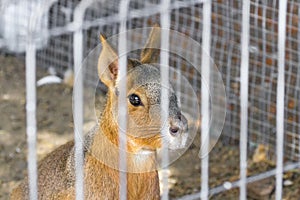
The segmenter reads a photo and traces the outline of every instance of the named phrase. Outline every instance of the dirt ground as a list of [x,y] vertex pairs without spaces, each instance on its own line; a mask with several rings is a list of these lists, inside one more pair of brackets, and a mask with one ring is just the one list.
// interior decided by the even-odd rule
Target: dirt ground
[[[1,115],[0,122],[0,199],[8,199],[10,191],[22,180],[27,170],[26,158],[27,152],[26,142],[25,109],[25,68],[23,59],[2,55],[0,58],[0,111]],[[37,140],[38,144],[37,148],[39,160],[44,156],[58,146],[65,143],[73,138],[72,107],[72,88],[63,84],[53,84],[44,86],[38,88],[37,98],[38,134]],[[200,165],[201,161],[198,157],[199,149],[199,140],[197,137],[194,143],[184,155],[169,167],[170,198],[177,198],[187,194],[195,193],[200,190]],[[226,181],[234,181],[239,179],[239,150],[238,145],[224,145],[225,143],[220,140],[210,155],[210,178],[209,182],[211,188],[221,185]],[[285,184],[284,189],[284,199],[300,199],[300,170],[294,170],[284,174],[284,182],[290,184]],[[266,183],[262,182],[258,182],[250,187],[255,187],[254,192],[248,191],[249,199],[274,199],[274,176]],[[257,173],[275,168],[271,161],[262,161],[254,164],[250,158],[249,163],[248,175],[259,174]],[[232,189],[210,197],[210,199],[238,199],[239,193],[238,189]],[[260,192],[263,185],[268,186],[269,190],[266,195],[256,195],[252,193]],[[48,74],[43,69],[38,67],[37,72],[38,79]]]

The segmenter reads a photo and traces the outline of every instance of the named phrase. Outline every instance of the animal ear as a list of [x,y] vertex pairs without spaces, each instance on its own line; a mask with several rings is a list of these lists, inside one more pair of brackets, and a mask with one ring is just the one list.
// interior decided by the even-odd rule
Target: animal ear
[[156,24],[152,29],[148,39],[145,46],[141,53],[141,63],[157,63],[159,60],[160,51],[160,47],[161,41],[160,43],[161,35],[161,30],[158,24]]
[[118,55],[114,48],[110,45],[105,36],[101,34],[100,39],[102,44],[102,48],[98,61],[98,74],[100,79],[106,86],[110,87],[115,85],[117,79],[119,67],[118,62]]

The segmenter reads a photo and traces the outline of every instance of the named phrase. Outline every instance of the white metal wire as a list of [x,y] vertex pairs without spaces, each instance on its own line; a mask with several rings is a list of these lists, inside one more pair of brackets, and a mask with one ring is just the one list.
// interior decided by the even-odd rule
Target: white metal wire
[[[276,175],[276,169],[272,169],[272,170],[267,171],[254,176],[248,178],[247,180],[247,184],[262,180],[270,177]],[[176,198],[176,200],[194,200],[199,199],[200,193],[202,192],[198,192],[198,193],[186,195],[179,198]],[[211,189],[210,192],[211,195],[215,195],[225,191],[229,189],[226,189],[223,184],[221,185]],[[300,168],[300,163],[291,163],[289,164],[288,164],[284,167],[283,172],[284,172]],[[240,180],[232,182],[227,182],[231,184],[231,189],[236,188],[240,186]]]
[[127,102],[126,98],[127,92],[127,76],[126,78],[127,70],[127,56],[123,56],[126,55],[127,43],[127,36],[126,31],[127,29],[126,24],[128,12],[129,0],[122,0],[120,4],[119,11],[120,28],[119,45],[118,49],[119,69],[118,75],[119,79],[119,83],[118,112],[119,136],[119,164],[120,168],[119,175],[120,179],[119,186],[119,192],[120,200],[127,200],[127,175],[126,171],[127,167],[127,139],[126,135],[127,125]]
[[[160,13],[162,28],[171,27],[186,33],[200,41],[203,41],[203,49],[208,44],[205,57],[210,54],[223,70],[229,98],[229,103],[236,109],[230,111],[227,124],[235,132],[240,134],[240,181],[235,182],[236,187],[240,186],[240,199],[246,199],[246,184],[254,177],[246,178],[247,160],[247,147],[248,143],[276,144],[277,165],[276,170],[276,198],[280,199],[282,195],[282,184],[283,156],[299,158],[299,139],[298,135],[300,128],[296,121],[289,121],[287,117],[288,113],[298,119],[299,105],[293,110],[284,106],[285,87],[287,87],[286,93],[291,93],[286,97],[287,101],[291,99],[299,100],[299,71],[284,70],[284,65],[288,67],[293,66],[293,70],[298,64],[300,55],[295,48],[285,46],[286,37],[289,44],[298,42],[300,30],[297,37],[292,36],[291,28],[299,28],[289,17],[286,25],[286,16],[294,16],[296,13],[287,13],[286,4],[291,5],[290,11],[300,7],[297,1],[280,1],[278,18],[279,22],[278,29],[278,46],[276,46],[276,40],[275,36],[277,31],[273,26],[277,21],[277,1],[270,3],[258,1],[244,1],[233,5],[232,0],[224,3],[202,1],[166,1],[161,4],[155,3],[148,4],[138,3],[139,7],[135,9],[123,7],[126,16],[119,12],[99,18],[92,18],[88,21],[84,21],[86,11],[94,1],[88,0],[78,4],[77,9],[81,12],[74,12],[74,22],[68,22],[63,26],[51,27],[48,34],[52,37],[62,36],[67,33],[75,36],[67,42],[73,41],[74,52],[67,56],[74,56],[74,62],[75,74],[78,74],[84,51],[82,30],[88,30],[94,27],[115,26],[111,29],[116,30],[120,27],[120,32],[126,31],[126,24],[122,22],[127,21],[129,28],[137,25],[132,21],[138,18],[144,18],[142,27],[148,26],[147,18]],[[83,182],[77,180],[83,179],[82,166],[83,159],[82,154],[82,114],[82,87],[82,76],[78,75],[79,87],[74,87],[75,130],[80,134],[75,134],[76,162],[76,173],[78,190],[76,190],[77,199],[83,199]],[[35,149],[36,128],[34,123],[35,111],[33,96],[34,90],[29,88],[27,92],[27,130],[29,150],[28,163],[30,182],[31,191],[37,191],[35,182],[36,178],[36,157],[32,156]],[[210,194],[215,194],[218,188],[209,191],[208,182],[208,156],[202,160],[201,193],[195,194],[205,199]],[[29,60],[35,57],[34,45],[28,45],[26,55],[26,75],[31,76],[28,71],[32,73],[34,62]],[[56,48],[55,63],[71,65],[67,59],[59,56],[65,53],[63,48]],[[278,52],[278,66],[277,95],[272,84],[277,78],[277,69],[265,63],[270,59],[276,61]],[[268,121],[272,102],[276,107],[276,126]],[[168,66],[169,55],[161,53],[162,66]],[[239,83],[240,94],[236,94],[231,86],[232,82]],[[285,59],[285,52],[299,56],[298,60]],[[207,20],[210,16],[207,5],[212,3],[214,20]],[[199,7],[200,14],[202,11],[203,17],[186,12]],[[126,36],[122,35],[123,39],[119,43],[119,54],[123,44],[126,52]],[[208,128],[202,131],[202,142],[207,142]],[[207,31],[208,27],[222,31],[221,36]],[[125,196],[124,190],[126,183],[120,182],[120,197]],[[241,43],[234,41],[241,36],[235,27],[242,25]],[[175,19],[170,18],[170,10],[178,12]],[[284,141],[284,132],[291,138],[293,142]],[[203,63],[208,62],[202,54],[202,67],[210,68]],[[255,94],[258,84],[261,84],[258,98]],[[199,24],[203,25],[203,35],[199,34]],[[203,115],[202,128],[208,122],[204,119],[207,113]],[[206,94],[202,94],[202,104],[206,102]],[[168,188],[168,179],[164,179],[165,188]],[[68,44],[63,40],[59,40],[59,44],[65,43],[61,47]],[[162,71],[162,82],[167,78]],[[297,77],[296,84],[292,83],[293,77]],[[254,70],[248,71],[250,62]],[[252,80],[256,78],[262,79],[257,83]],[[27,76],[27,84],[33,82]],[[168,192],[164,192],[164,198],[168,197]],[[168,9],[162,6],[168,2]],[[249,11],[249,3],[254,9]],[[124,164],[126,160],[120,160],[120,164]],[[205,145],[201,144],[204,152]],[[239,111],[241,115],[241,122],[239,118]],[[285,126],[290,124],[292,128]],[[120,155],[121,159],[126,158]],[[238,5],[243,5],[243,9]],[[207,41],[211,37],[212,41]],[[187,50],[182,48],[182,52]],[[176,62],[180,64],[180,59]],[[254,106],[257,111],[253,111]],[[256,139],[251,138],[254,135]]]
[[82,51],[83,46],[82,45],[82,30],[77,30],[79,31],[74,32],[74,46],[77,46],[74,49],[74,72],[76,75],[76,87],[74,87],[74,97],[73,101],[74,105],[74,112],[73,110],[74,118],[74,127],[75,149],[74,159],[75,161],[75,172],[76,180],[75,184],[76,192],[76,200],[84,200],[84,176],[83,167],[84,163],[83,146],[83,75],[80,68],[81,68],[82,58],[83,58]]
[[82,27],[84,14],[87,8],[92,2],[92,0],[87,0],[81,2],[77,7],[74,12],[74,22],[78,28],[74,32],[74,36],[73,47],[77,48],[73,48],[74,60],[74,72],[76,76],[76,83],[74,88],[73,105],[74,126],[75,154],[74,152],[75,168],[75,178],[76,200],[84,200],[84,163],[83,146],[84,148],[83,139],[83,115],[84,117],[83,108],[83,73],[81,69],[81,65],[83,60],[83,36]]
[[[167,126],[164,126],[164,122],[167,121],[169,113],[169,101],[165,99],[169,99],[169,87],[168,89],[169,81],[169,45],[170,37],[169,39],[170,17],[170,0],[164,0],[161,2],[160,19],[162,31],[161,34],[161,47],[160,56],[161,84],[161,122],[162,126],[161,133],[163,135],[169,131]],[[162,200],[167,200],[169,195],[168,180],[168,174],[166,170],[163,170],[162,177],[163,190],[162,193]],[[169,161],[168,149],[167,144],[163,136],[162,147],[163,148],[162,155],[162,164],[163,168],[166,168]]]
[[28,155],[27,160],[28,166],[28,170],[29,192],[29,198],[33,200],[38,200],[37,177],[37,166],[36,143],[37,132],[36,111],[36,55],[36,48],[33,40],[30,38],[27,44],[26,51],[26,117],[27,127],[26,134],[27,132]]
[[243,10],[242,25],[241,48],[241,67],[240,65],[241,70],[240,74],[241,78],[240,77],[241,83],[240,89],[241,95],[241,113],[240,136],[240,199],[243,200],[247,199],[246,185],[247,173],[247,154],[248,120],[248,100],[249,66],[249,26],[250,6],[250,2],[250,0],[243,1]]
[[209,154],[210,134],[210,96],[208,88],[210,88],[210,73],[211,63],[210,56],[211,34],[211,2],[205,2],[203,5],[203,24],[202,41],[203,50],[202,48],[201,71],[202,78],[201,81],[201,114],[202,118],[201,131],[201,153],[200,151],[201,159],[201,193],[200,195],[202,200],[207,200],[209,195],[209,157],[208,152]]
[[283,169],[284,137],[284,111],[285,89],[285,58],[286,26],[287,0],[281,0],[279,3],[279,12],[278,16],[279,20],[278,25],[278,72],[277,91],[277,95],[276,100],[277,98],[276,109],[276,153],[277,157],[276,164],[276,192],[275,194],[276,200],[281,200],[282,198]]
[[[149,7],[139,9],[131,10],[128,14],[127,20],[128,19],[129,20],[134,18],[143,17],[148,17],[159,13],[162,6],[154,4],[149,4]],[[119,15],[117,14],[113,14],[108,16],[99,18],[89,21],[85,21],[82,28],[85,30],[93,27],[102,26],[114,23],[119,21]],[[73,22],[69,22],[71,23],[68,23],[64,26],[54,27],[49,30],[49,36],[52,37],[63,35],[69,32],[73,32],[77,29],[77,25]],[[195,5],[201,3],[208,1],[209,0],[193,0],[191,1],[175,1],[170,4],[169,10],[181,9],[182,8],[187,8]],[[56,1],[58,0],[53,0]]]
[[35,15],[32,13],[30,17],[27,42],[26,49],[26,127],[28,150],[28,155],[27,159],[28,167],[28,173],[29,195],[30,200],[37,200],[38,198],[37,161],[36,143],[37,133],[36,107],[37,102],[36,97],[36,47],[34,39],[35,27]]

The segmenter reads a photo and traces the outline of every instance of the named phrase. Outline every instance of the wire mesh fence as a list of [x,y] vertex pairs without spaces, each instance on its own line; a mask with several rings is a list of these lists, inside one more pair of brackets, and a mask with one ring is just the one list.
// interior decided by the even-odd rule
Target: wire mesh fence
[[[284,70],[285,83],[279,81],[278,59],[279,23],[279,1],[259,0],[249,0],[249,24],[248,47],[243,46],[241,41],[243,24],[243,1],[179,1],[172,0],[168,7],[170,22],[170,29],[181,33],[204,45],[207,39],[201,31],[208,27],[204,27],[205,6],[207,2],[211,7],[211,13],[209,13],[210,47],[209,55],[221,72],[226,91],[226,118],[222,135],[222,142],[226,145],[240,143],[241,122],[246,123],[247,127],[245,131],[246,152],[252,152],[260,145],[264,145],[268,152],[268,159],[275,160],[278,152],[276,118],[279,112],[277,107],[278,99],[277,86],[284,84],[284,138],[283,142],[284,152],[284,162],[298,162],[300,155],[300,73],[299,68],[300,50],[300,22],[299,18],[300,2],[292,0],[287,2],[286,19],[285,33]],[[119,8],[120,2],[115,0],[111,1],[89,1],[86,8],[83,12],[83,23],[79,26],[75,20],[76,9],[82,9],[83,1],[71,0],[52,0],[41,6],[34,1],[14,2],[2,0],[0,9],[6,11],[0,16],[0,20],[4,25],[0,31],[0,45],[5,52],[14,53],[21,53],[26,51],[26,41],[30,28],[30,11],[38,12],[42,7],[43,11],[35,22],[36,29],[33,38],[37,50],[35,59],[37,67],[54,70],[57,75],[63,78],[67,71],[73,70],[75,53],[77,48],[73,32],[82,31],[82,51],[78,53],[84,58],[99,44],[99,34],[103,32],[107,36],[113,36],[121,31],[121,27]],[[132,0],[129,4],[125,20],[127,29],[150,27],[160,22],[162,16],[161,9],[161,1],[155,0],[144,1]],[[192,64],[174,54],[170,53],[168,62],[176,69],[180,69],[184,76],[188,78],[198,98],[202,100],[201,89],[201,78],[194,69]],[[180,53],[193,57],[198,64],[203,63],[203,56],[194,54],[194,49],[183,41],[171,41]],[[243,50],[249,53],[249,74],[246,86],[241,77],[242,70]],[[84,84],[93,85],[98,78],[97,73],[89,68],[84,70]],[[242,89],[247,86],[246,110],[248,114],[245,120],[241,114]],[[135,45],[146,40],[147,34],[133,34],[130,45]],[[190,105],[189,94],[182,94],[182,105]],[[247,167],[246,162],[248,155],[243,156],[244,161],[241,166]],[[25,6],[29,12],[17,12]],[[101,83],[97,86],[102,90],[106,90],[105,86]],[[191,111],[195,108],[188,106],[184,110]],[[209,194],[204,192],[203,198]],[[207,180],[202,183],[204,188]],[[132,53],[133,57],[139,54]],[[13,16],[14,12],[19,14]],[[91,66],[96,64],[90,62]],[[240,197],[244,199],[245,195]]]
[[[250,65],[249,78],[249,121],[248,136],[250,140],[250,149],[261,143],[270,145],[270,152],[274,152],[275,138],[276,95],[277,73],[277,53],[278,1],[250,1],[250,36],[249,48],[250,56],[249,61]],[[223,78],[225,84],[228,101],[227,116],[223,134],[229,135],[231,142],[234,138],[238,139],[240,118],[239,114],[240,110],[239,97],[240,79],[239,81],[241,51],[240,40],[241,34],[242,2],[226,1],[212,1],[212,25],[211,57],[222,72]],[[288,1],[287,19],[286,68],[285,73],[287,84],[286,88],[285,121],[286,132],[285,153],[286,157],[291,160],[299,160],[299,107],[297,103],[299,96],[299,74],[298,65],[299,55],[298,50],[299,46],[298,15],[299,6],[298,2]],[[48,14],[50,32],[61,27],[59,36],[50,37],[46,50],[39,51],[36,58],[41,67],[54,67],[62,75],[68,68],[72,68],[72,33],[65,28],[71,22],[73,9],[78,2],[74,1],[60,1],[51,6]],[[99,43],[98,36],[100,32],[105,33],[109,36],[118,33],[119,29],[117,2],[96,2],[85,12],[84,35],[84,56]],[[201,41],[202,19],[202,3],[192,2],[171,2],[171,29],[184,33],[197,41]],[[128,28],[135,28],[148,27],[159,21],[159,14],[157,8],[158,2],[140,2],[130,1]],[[172,64],[176,66],[182,66],[182,61],[171,59]]]

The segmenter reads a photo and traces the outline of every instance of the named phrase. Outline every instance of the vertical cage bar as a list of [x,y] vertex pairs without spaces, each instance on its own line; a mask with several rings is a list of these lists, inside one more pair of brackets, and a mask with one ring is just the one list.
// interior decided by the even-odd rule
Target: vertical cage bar
[[[40,1],[34,3],[38,4],[36,10],[33,10],[29,20],[29,25],[27,41],[26,46],[26,53],[25,57],[26,61],[26,119],[26,129],[28,149],[27,164],[28,162],[28,175],[29,195],[30,200],[38,200],[38,182],[37,159],[36,143],[37,133],[36,104],[36,50],[35,37],[34,37],[36,25],[38,24],[39,20],[42,20],[43,15],[47,12],[49,8],[55,0],[52,0],[42,5]],[[31,2],[24,2],[24,7],[32,8]]]
[[29,195],[30,200],[38,200],[37,175],[37,166],[36,143],[37,132],[36,111],[36,46],[29,32],[29,40],[26,47],[26,92],[26,117],[27,129],[26,131],[27,135],[28,155],[27,159],[28,167]]
[[275,194],[276,200],[282,199],[282,190],[283,168],[283,158],[284,148],[283,150],[284,142],[284,108],[285,86],[285,56],[286,24],[287,0],[281,0],[279,1],[278,28],[278,73],[277,90],[277,94],[276,101],[277,99],[276,108],[276,153],[277,157],[276,164],[276,192]]
[[[161,113],[162,135],[167,134],[168,132],[168,127],[163,124],[168,120],[169,110],[169,93],[168,89],[169,81],[169,39],[170,17],[170,13],[169,9],[170,5],[170,0],[163,0],[161,3],[160,19],[161,27],[162,27],[161,38],[160,64],[161,76]],[[168,180],[168,174],[166,170],[163,170],[162,176],[163,190],[162,199],[167,200],[169,195]],[[168,149],[167,144],[163,136],[163,145],[162,160],[162,164],[163,168],[166,168],[169,161]]]
[[76,87],[74,87],[74,97],[73,101],[74,105],[74,127],[75,149],[75,172],[76,180],[75,184],[76,194],[76,200],[80,200],[84,199],[84,178],[83,167],[84,163],[83,146],[83,93],[83,73],[81,69],[81,65],[83,58],[83,35],[82,30],[80,25],[80,28],[74,32],[74,43],[73,41],[74,49],[73,47],[74,53],[74,72],[76,76]]
[[120,30],[120,34],[118,44],[119,74],[118,73],[119,81],[119,87],[118,108],[119,140],[119,176],[120,180],[119,185],[119,194],[120,200],[127,200],[127,172],[126,174],[127,166],[127,153],[126,155],[127,147],[127,139],[126,135],[127,123],[127,103],[126,99],[127,89],[127,76],[126,78],[127,70],[127,58],[126,54],[127,46],[127,38],[126,29],[127,31],[126,23],[128,14],[129,0],[122,0],[120,4],[119,10]]
[[[38,200],[38,185],[37,162],[37,153],[36,148],[37,130],[36,107],[37,102],[36,101],[36,44],[34,38],[36,22],[41,15],[37,15],[32,12],[29,22],[28,34],[26,46],[26,106],[26,128],[28,151],[28,155],[27,159],[28,167],[28,173],[29,195],[29,199],[34,200]],[[28,1],[25,6],[32,7]],[[38,3],[40,7],[40,3],[38,2]]]
[[248,133],[247,135],[248,121],[248,101],[249,67],[249,28],[250,6],[250,0],[244,0],[243,3],[242,13],[243,13],[242,20],[242,24],[241,47],[241,64],[240,69],[241,67],[240,76],[240,90],[241,98],[240,96],[241,106],[241,113],[240,134],[240,199],[245,200],[247,197],[246,185],[247,183],[247,139]]
[[201,108],[202,121],[201,132],[201,187],[201,191],[200,196],[202,200],[207,200],[209,193],[209,149],[210,135],[209,137],[210,129],[210,103],[209,99],[210,73],[210,54],[211,32],[211,1],[207,1],[203,3],[203,26],[202,37],[203,45],[202,43],[201,71],[202,78],[201,79],[201,99],[202,97]]
[[74,32],[73,41],[74,70],[76,76],[76,80],[73,92],[74,96],[73,97],[73,105],[74,127],[75,149],[74,155],[75,165],[75,180],[76,200],[84,200],[84,154],[83,150],[84,144],[83,145],[84,140],[83,133],[83,118],[84,114],[83,105],[84,101],[83,96],[83,72],[81,66],[83,59],[83,32],[82,27],[84,20],[84,14],[89,5],[93,4],[93,0],[84,0],[86,1],[81,1],[79,5],[75,8],[74,13],[74,24],[76,28]]

